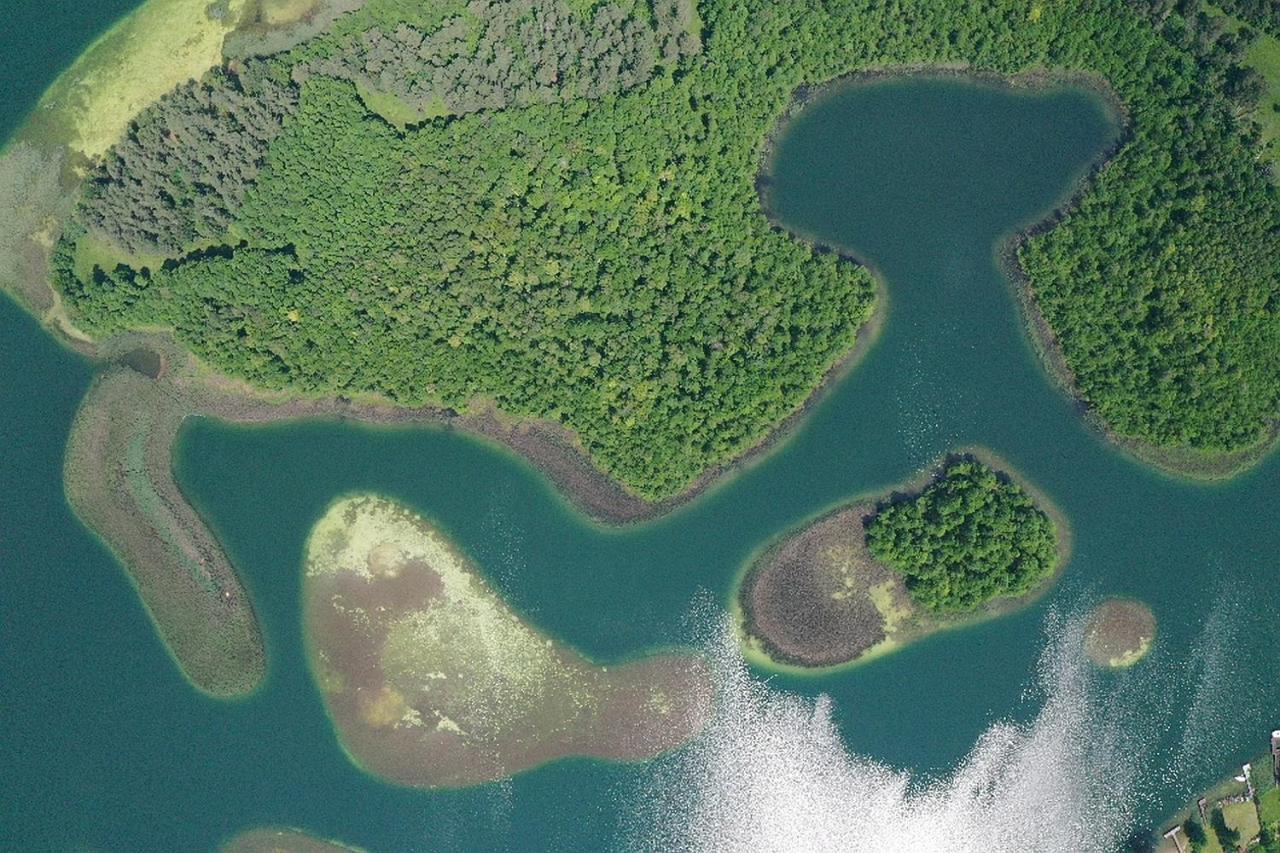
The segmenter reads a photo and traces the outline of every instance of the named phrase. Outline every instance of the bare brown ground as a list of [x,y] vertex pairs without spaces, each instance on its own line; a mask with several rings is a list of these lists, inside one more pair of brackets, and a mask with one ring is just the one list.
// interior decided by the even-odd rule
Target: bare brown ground
[[872,504],[858,504],[831,514],[782,542],[760,562],[742,586],[740,602],[753,635],[760,640],[771,657],[782,663],[811,667],[832,666],[852,660],[886,638],[885,619],[866,592],[871,586],[895,579],[891,571],[873,558],[866,547],[863,517],[875,511]]
[[365,853],[359,848],[348,846],[335,841],[320,839],[303,831],[289,828],[264,827],[247,830],[235,836],[220,848],[220,853]]
[[[891,651],[937,631],[983,621],[1020,609],[1040,597],[1054,582],[1071,555],[1071,534],[1067,520],[1047,496],[1014,474],[1011,465],[984,448],[972,447],[950,454],[880,498],[851,501],[789,533],[753,561],[742,577],[736,594],[741,616],[741,630],[748,643],[756,643],[773,664],[811,669],[837,666]],[[899,574],[879,561],[867,550],[865,526],[883,500],[909,499],[923,491],[953,460],[975,458],[1019,485],[1054,522],[1059,557],[1053,573],[1024,596],[994,599],[971,613],[942,617],[916,605]]]
[[1117,668],[1132,665],[1145,655],[1154,639],[1156,631],[1156,621],[1151,609],[1141,602],[1130,599],[1110,599],[1098,605],[1086,626],[1084,646],[1086,654],[1097,665],[1109,668]]

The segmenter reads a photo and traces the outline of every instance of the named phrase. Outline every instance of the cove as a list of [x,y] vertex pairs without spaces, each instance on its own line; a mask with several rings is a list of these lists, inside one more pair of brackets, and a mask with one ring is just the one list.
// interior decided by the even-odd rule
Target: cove
[[1,499],[0,684],[4,684],[0,847],[208,850],[240,829],[263,824],[296,826],[373,850],[611,849],[626,837],[626,801],[650,770],[581,760],[554,763],[501,785],[428,793],[387,786],[358,771],[342,752],[307,670],[301,623],[301,570],[307,533],[335,497],[374,490],[429,514],[475,558],[492,587],[528,620],[599,661],[616,660],[688,639],[727,604],[738,569],[766,541],[842,500],[898,483],[952,447],[981,443],[1007,459],[1062,507],[1075,532],[1075,554],[1059,584],[1034,607],[992,623],[938,635],[859,669],[824,677],[774,677],[772,686],[833,696],[840,729],[852,751],[934,775],[958,762],[993,721],[1036,712],[1022,694],[1034,671],[1047,613],[1073,611],[1094,596],[1128,596],[1148,603],[1160,621],[1160,636],[1146,662],[1111,679],[1168,716],[1155,719],[1140,820],[1152,820],[1254,753],[1280,702],[1280,636],[1272,619],[1280,535],[1272,520],[1280,494],[1280,466],[1274,458],[1229,485],[1203,486],[1161,476],[1114,450],[1081,422],[1067,397],[1051,386],[1024,334],[1015,299],[994,261],[998,240],[1062,202],[1116,130],[1100,102],[1079,90],[1025,92],[949,79],[921,78],[840,87],[810,103],[781,136],[771,166],[770,211],[797,234],[863,257],[886,281],[888,312],[880,340],[859,366],[830,390],[778,451],[675,514],[634,528],[606,529],[585,521],[527,462],[457,432],[311,422],[249,428],[196,419],[183,430],[174,462],[178,482],[224,544],[256,604],[267,646],[268,676],[260,691],[242,702],[223,703],[195,694],[172,666],[120,568],[69,513],[61,496],[60,451],[92,366],[58,348],[8,301],[0,305],[0,419],[7,442]]

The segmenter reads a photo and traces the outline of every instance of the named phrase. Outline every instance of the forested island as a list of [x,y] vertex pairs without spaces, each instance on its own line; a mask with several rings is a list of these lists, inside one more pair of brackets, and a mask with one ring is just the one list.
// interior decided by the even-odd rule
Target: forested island
[[1070,555],[1070,534],[1063,516],[1046,498],[1012,478],[1009,466],[985,450],[971,449],[954,455],[881,499],[852,501],[787,534],[751,561],[734,593],[743,645],[759,664],[811,669],[869,660],[936,631],[992,617],[1024,605],[1045,590]]

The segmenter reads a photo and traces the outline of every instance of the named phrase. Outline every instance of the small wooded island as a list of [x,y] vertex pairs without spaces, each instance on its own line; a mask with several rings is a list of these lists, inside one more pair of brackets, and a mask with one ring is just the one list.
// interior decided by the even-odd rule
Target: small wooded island
[[1069,534],[1060,513],[1041,495],[1033,499],[1030,487],[1016,483],[1001,462],[981,450],[949,457],[942,465],[881,500],[849,503],[785,537],[753,561],[742,578],[736,597],[743,641],[758,663],[809,668],[829,667],[878,656],[935,631],[1006,612],[1024,604],[1048,586],[1069,555]]

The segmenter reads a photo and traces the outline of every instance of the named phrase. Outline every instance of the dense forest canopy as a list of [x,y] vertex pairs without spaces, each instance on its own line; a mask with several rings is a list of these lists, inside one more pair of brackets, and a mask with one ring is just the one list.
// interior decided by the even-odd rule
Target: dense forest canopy
[[1054,524],[1023,490],[978,461],[967,459],[950,463],[940,478],[911,500],[883,504],[866,527],[867,545],[874,556],[904,575],[908,591],[916,601],[934,612],[968,611],[994,598],[1024,594],[1052,573],[1058,561]]
[[[321,393],[375,392],[403,404],[434,402],[460,407],[484,398],[517,415],[553,418],[573,429],[600,465],[646,497],[673,495],[709,467],[751,446],[799,404],[852,344],[875,292],[868,272],[771,229],[754,188],[763,142],[797,88],[870,66],[960,62],[1008,74],[1048,66],[1104,76],[1126,105],[1131,126],[1127,142],[1064,222],[1026,244],[1021,259],[1084,397],[1114,432],[1160,445],[1232,450],[1259,441],[1280,407],[1280,204],[1257,159],[1249,87],[1239,85],[1237,37],[1204,30],[1193,3],[1005,0],[839,0],[781,3],[772,0],[630,1],[521,0],[512,4],[370,0],[325,33],[271,57],[251,76],[293,90],[268,111],[275,124],[205,112],[205,88],[246,91],[241,61],[153,107],[92,176],[80,216],[56,252],[56,275],[78,324],[99,335],[130,327],[165,326],[214,366],[258,384]],[[173,259],[157,269],[136,262],[85,271],[77,259],[83,232],[131,251],[157,248]],[[175,154],[186,141],[150,128],[160,114],[165,128],[208,130],[199,152]],[[212,177],[206,168],[216,155],[232,165]],[[164,168],[119,171],[128,158]]]
[[256,178],[271,141],[282,132],[284,120],[297,106],[297,89],[272,79],[266,68],[254,63],[231,72],[217,67],[202,79],[180,86],[161,101],[144,110],[130,125],[127,136],[113,147],[86,186],[81,212],[85,224],[128,251],[176,255],[199,243],[221,241],[237,217],[243,197]]

